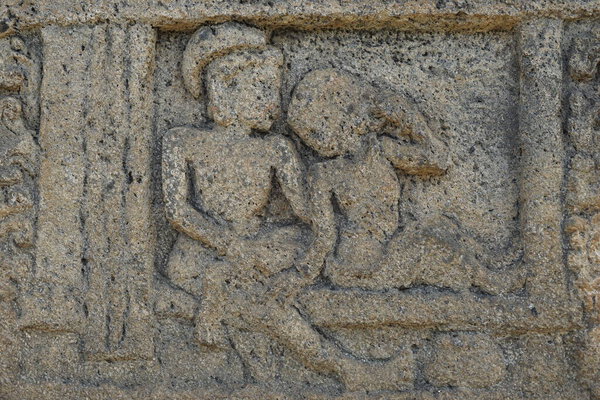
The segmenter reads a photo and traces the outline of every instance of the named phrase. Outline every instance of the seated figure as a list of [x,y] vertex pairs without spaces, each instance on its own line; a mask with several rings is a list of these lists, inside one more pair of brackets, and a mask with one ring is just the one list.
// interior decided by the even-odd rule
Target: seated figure
[[[202,28],[193,35],[184,53],[183,66],[184,81],[191,94],[198,95],[202,87],[206,87],[207,111],[214,124],[201,128],[177,126],[164,135],[162,167],[164,194],[167,218],[180,234],[172,250],[165,273],[172,282],[200,299],[200,311],[196,320],[196,332],[199,343],[206,348],[227,348],[234,339],[228,332],[236,329],[262,333],[291,351],[299,361],[311,370],[336,376],[350,389],[395,389],[402,380],[403,371],[396,368],[394,362],[367,362],[350,356],[321,335],[289,301],[290,295],[310,282],[310,278],[293,267],[297,257],[304,248],[305,227],[315,223],[309,213],[304,168],[293,142],[282,136],[265,134],[280,113],[280,97],[282,52],[267,45],[265,32],[241,24],[227,23]],[[265,223],[265,213],[275,181],[297,217],[296,223],[281,226]]]
[[360,81],[356,76],[334,69],[311,71],[295,88],[288,111],[288,122],[297,135],[309,146],[327,160],[313,165],[309,172],[309,183],[316,226],[316,239],[303,260],[306,269],[317,275],[321,261],[326,257],[325,276],[337,286],[373,289],[406,288],[419,284],[460,289],[476,286],[489,293],[498,293],[515,288],[523,283],[524,274],[514,274],[508,278],[487,267],[489,260],[488,252],[449,218],[440,216],[431,220],[409,224],[401,229],[399,225],[399,203],[401,199],[401,186],[398,174],[411,175],[424,179],[445,174],[449,166],[447,149],[431,130],[422,114],[403,97]]

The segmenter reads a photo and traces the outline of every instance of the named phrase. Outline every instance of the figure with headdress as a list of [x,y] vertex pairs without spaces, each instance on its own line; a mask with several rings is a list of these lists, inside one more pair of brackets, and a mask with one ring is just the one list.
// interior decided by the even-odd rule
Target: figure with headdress
[[[228,329],[257,330],[287,348],[309,369],[337,376],[349,388],[393,389],[397,387],[401,370],[389,362],[366,362],[348,355],[316,331],[290,303],[289,295],[310,281],[294,263],[303,246],[307,226],[313,223],[306,196],[304,166],[294,145],[283,136],[265,134],[279,115],[283,57],[281,51],[269,45],[263,31],[236,22],[200,28],[191,38],[185,50],[182,63],[183,79],[186,87],[195,97],[205,90],[207,113],[215,124],[203,128],[179,127],[166,132],[163,142],[163,188],[167,217],[180,234],[170,254],[166,273],[172,282],[200,299],[200,311],[196,321],[197,338],[203,346],[228,347]],[[264,214],[275,181],[299,222],[287,225],[265,224]]]

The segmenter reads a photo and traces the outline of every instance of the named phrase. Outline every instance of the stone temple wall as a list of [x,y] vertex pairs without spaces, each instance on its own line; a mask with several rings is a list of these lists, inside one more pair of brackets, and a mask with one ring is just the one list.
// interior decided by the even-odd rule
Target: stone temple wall
[[420,400],[483,399],[600,400],[600,0],[449,0],[238,0],[234,1],[136,0],[0,0],[0,399],[371,399]]

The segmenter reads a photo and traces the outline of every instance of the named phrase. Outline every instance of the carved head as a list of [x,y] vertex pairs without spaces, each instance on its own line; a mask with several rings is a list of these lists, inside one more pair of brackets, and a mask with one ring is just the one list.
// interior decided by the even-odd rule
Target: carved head
[[217,59],[209,64],[206,71],[206,88],[208,100],[208,113],[216,123],[224,126],[238,124],[254,129],[263,130],[268,130],[280,113],[281,66],[283,62],[283,57],[280,50],[269,48],[264,50],[257,50],[239,51]]
[[374,104],[375,92],[372,86],[361,82],[358,78],[348,73],[334,69],[325,69],[308,73],[296,87],[292,95],[288,111],[288,123],[303,141],[323,156],[330,157],[353,153],[359,148],[363,135],[378,128],[382,124],[371,112]]
[[277,49],[267,45],[267,37],[264,31],[237,23],[225,23],[219,25],[201,28],[192,36],[185,50],[182,66],[183,77],[186,88],[196,97],[200,96],[204,85],[206,92],[208,115],[221,126],[239,125],[253,129],[268,130],[280,112],[281,66],[283,62],[283,54]]

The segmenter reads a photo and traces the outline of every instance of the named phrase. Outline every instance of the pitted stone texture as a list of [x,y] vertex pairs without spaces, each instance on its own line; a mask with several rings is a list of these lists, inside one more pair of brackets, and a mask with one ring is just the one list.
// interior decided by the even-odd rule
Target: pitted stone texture
[[532,335],[521,338],[519,345],[521,355],[515,371],[517,378],[516,382],[520,386],[527,397],[538,400],[547,399],[586,399],[586,394],[580,390],[575,375],[577,371],[569,365],[569,356],[566,351],[567,347],[564,339],[560,336],[540,335]]
[[39,149],[35,124],[39,117],[37,97],[39,71],[37,63],[37,54],[32,45],[35,41],[30,37],[15,37],[0,39],[0,346],[2,353],[0,364],[0,386],[14,382],[20,374],[20,354],[24,346],[23,335],[18,329],[18,322],[21,312],[21,299],[29,280],[33,267],[33,248],[35,240],[36,205],[37,189],[36,184]]
[[[287,109],[294,89],[311,71],[333,68],[357,75],[362,85],[376,84],[378,93],[391,90],[423,114],[435,138],[446,144],[443,155],[450,158],[451,166],[441,178],[425,179],[402,177],[404,185],[403,201],[399,205],[405,224],[414,219],[421,221],[439,213],[453,216],[483,243],[488,243],[498,251],[498,261],[510,263],[512,253],[519,251],[509,247],[516,232],[517,199],[516,124],[518,82],[516,52],[512,35],[504,32],[471,35],[453,34],[406,33],[391,31],[374,32],[346,31],[305,32],[301,31],[281,31],[274,34],[273,41],[282,47],[286,61],[283,103]],[[468,79],[484,74],[486,79]]]
[[598,60],[600,56],[600,48],[597,43],[600,32],[597,24],[582,23],[569,25],[566,30],[567,44],[570,40],[568,55],[569,76],[565,81],[568,91],[567,143],[569,151],[569,168],[567,172],[567,194],[568,218],[564,229],[569,241],[568,266],[576,275],[575,283],[586,313],[587,334],[579,338],[576,358],[581,369],[582,383],[587,386],[594,396],[600,396],[600,350],[598,335],[600,320],[600,261],[598,257],[599,236],[598,232],[600,203],[597,174],[598,170],[598,154],[597,150],[599,98],[598,93]]
[[418,400],[485,399],[596,400],[599,395],[599,296],[598,83],[600,5],[584,1],[492,2],[486,0],[385,2],[381,1],[150,1],[104,0],[85,5],[66,0],[36,2],[7,0],[0,11],[0,399],[209,399]]
[[432,355],[425,367],[425,378],[434,385],[440,387],[450,386],[468,388],[486,388],[500,383],[506,375],[505,361],[501,349],[489,336],[482,334],[473,334],[458,333],[454,334],[440,334],[435,338],[431,351]]

